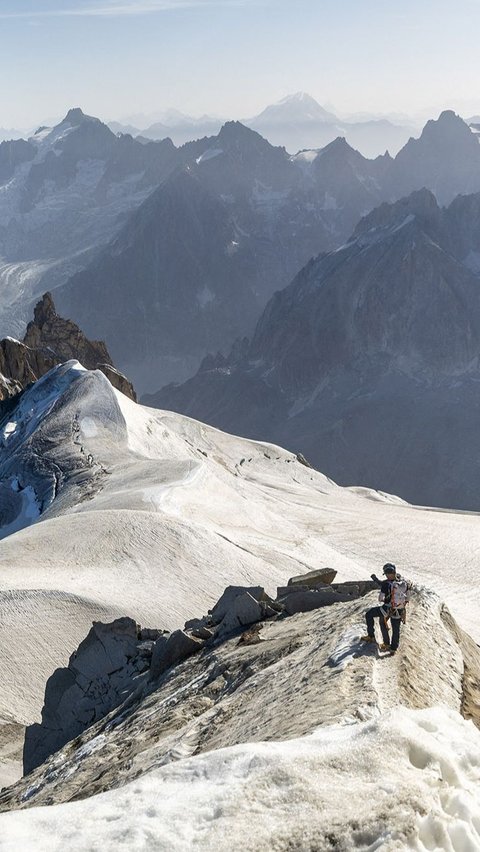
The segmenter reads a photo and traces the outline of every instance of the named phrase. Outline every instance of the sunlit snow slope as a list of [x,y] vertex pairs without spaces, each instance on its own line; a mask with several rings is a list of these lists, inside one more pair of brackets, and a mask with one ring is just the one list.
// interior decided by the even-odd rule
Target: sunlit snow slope
[[470,588],[477,572],[473,556],[480,544],[478,516],[415,509],[394,498],[368,491],[341,488],[282,449],[233,437],[182,416],[137,406],[112,389],[102,373],[85,371],[72,361],[52,371],[23,395],[17,407],[0,422],[0,521],[5,533],[0,554],[0,594],[7,617],[0,622],[0,643],[3,665],[0,717],[27,723],[39,718],[45,682],[55,667],[66,663],[69,655],[86,633],[92,619],[128,614],[147,626],[176,628],[187,618],[208,609],[228,584],[263,584],[269,592],[294,574],[325,565],[338,569],[340,579],[366,578],[389,559],[405,574],[436,589],[462,625],[479,641],[478,609]]

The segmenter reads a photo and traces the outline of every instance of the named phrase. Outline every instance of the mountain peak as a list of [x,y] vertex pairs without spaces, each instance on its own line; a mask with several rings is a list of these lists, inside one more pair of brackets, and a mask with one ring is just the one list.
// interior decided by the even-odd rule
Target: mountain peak
[[320,106],[316,100],[306,92],[297,92],[291,95],[288,95],[279,101],[278,104],[298,103],[315,105],[316,107]]
[[437,120],[429,120],[424,128],[419,141],[435,141],[440,138],[447,139],[449,143],[453,140],[467,140],[470,144],[476,141],[475,137],[471,130],[465,121],[452,110],[444,110],[439,116]]
[[63,124],[67,123],[73,126],[81,123],[85,120],[91,118],[84,114],[81,108],[77,107],[69,109],[65,117],[61,123]]
[[383,229],[391,229],[411,220],[416,220],[422,225],[435,226],[441,214],[441,209],[434,194],[426,188],[422,188],[392,204],[385,202],[361,219],[354,232],[355,237],[374,230]]
[[276,125],[284,123],[292,123],[292,122],[308,124],[321,123],[321,124],[334,123],[338,121],[335,115],[326,110],[312,97],[304,92],[298,92],[284,98],[276,103],[266,107],[252,122],[270,124]]
[[444,124],[454,122],[458,124],[460,120],[460,122],[464,123],[460,116],[459,116],[452,110],[448,109],[441,112],[437,121]]
[[221,128],[217,138],[218,142],[227,146],[233,144],[243,143],[244,144],[255,144],[257,145],[261,143],[265,146],[271,147],[269,143],[258,133],[254,130],[248,127],[241,122],[232,120],[225,123]]

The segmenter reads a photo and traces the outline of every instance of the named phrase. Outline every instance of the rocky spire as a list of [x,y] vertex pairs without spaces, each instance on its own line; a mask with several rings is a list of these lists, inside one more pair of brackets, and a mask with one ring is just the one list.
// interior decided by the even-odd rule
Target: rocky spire
[[56,312],[52,295],[47,291],[34,308],[34,319],[28,324],[25,336],[22,342],[8,338],[0,342],[0,400],[13,396],[42,376],[57,364],[73,359],[80,361],[85,368],[90,370],[101,369],[113,386],[135,401],[136,395],[132,385],[125,376],[116,370],[104,341],[90,341],[73,321],[60,317]]

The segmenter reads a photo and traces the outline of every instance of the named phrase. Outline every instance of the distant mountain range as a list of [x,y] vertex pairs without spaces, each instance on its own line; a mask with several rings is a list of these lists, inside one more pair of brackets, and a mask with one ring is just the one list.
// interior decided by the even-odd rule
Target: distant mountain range
[[176,148],[170,140],[151,142],[113,134],[103,123],[74,109],[54,128],[41,128],[31,139],[0,144],[0,290],[0,334],[17,336],[42,291],[53,291],[60,312],[78,322],[90,337],[105,339],[114,359],[142,393],[192,376],[209,350],[227,354],[236,338],[251,335],[261,311],[275,291],[286,286],[311,257],[334,250],[347,240],[360,218],[384,201],[392,201],[423,185],[435,191],[440,203],[449,203],[457,194],[480,191],[480,149],[477,136],[451,111],[428,123],[418,140],[411,140],[394,159],[387,155],[369,161],[340,137],[323,148],[291,156],[239,122],[227,122],[216,135]]
[[432,193],[423,189],[394,204],[383,204],[360,222],[349,241],[339,249],[309,262],[289,286],[272,297],[259,321],[252,339],[237,344],[229,357],[207,358],[196,376],[181,386],[170,386],[144,400],[146,404],[175,410],[235,433],[282,444],[300,453],[341,484],[360,484],[397,494],[414,503],[479,510],[478,481],[480,470],[478,439],[480,360],[480,194],[456,198],[448,208],[440,208]]
[[[374,157],[388,150],[394,155],[406,143],[410,136],[418,134],[420,129],[414,124],[396,123],[386,118],[362,119],[345,121],[323,108],[316,100],[306,93],[300,92],[284,98],[277,103],[267,106],[258,116],[242,119],[242,123],[258,132],[275,146],[283,146],[292,154],[304,148],[321,148],[339,136],[344,136],[350,144],[368,157]],[[109,127],[116,133],[120,132],[157,140],[169,137],[177,146],[199,138],[217,134],[225,120],[206,115],[198,118],[193,118],[175,110],[160,115],[159,119],[141,129],[131,123],[110,122]],[[132,116],[138,120],[142,116]]]
[[[176,149],[170,141],[144,144],[127,136],[117,137],[98,119],[84,115],[80,109],[72,109],[55,128],[40,128],[28,141],[22,139],[0,143],[0,291],[2,295],[0,306],[0,334],[18,334],[23,327],[34,303],[45,289],[52,289],[86,264],[96,248],[114,235],[129,212],[140,204],[178,163]],[[42,283],[46,275],[49,284]]]
[[394,160],[389,155],[369,161],[339,138],[320,151],[301,152],[293,158],[238,122],[227,123],[216,137],[188,144],[179,150],[184,166],[169,177],[129,220],[107,248],[55,295],[62,314],[72,316],[90,336],[105,339],[115,361],[142,392],[191,376],[206,353],[218,349],[226,355],[235,338],[251,334],[259,314],[274,291],[285,287],[311,257],[336,248],[346,241],[360,218],[386,200],[395,200],[408,191],[425,185],[435,190],[442,203],[449,203],[458,192],[480,191],[480,147],[476,137],[459,117],[447,111],[436,121],[428,123],[419,140],[412,140]]

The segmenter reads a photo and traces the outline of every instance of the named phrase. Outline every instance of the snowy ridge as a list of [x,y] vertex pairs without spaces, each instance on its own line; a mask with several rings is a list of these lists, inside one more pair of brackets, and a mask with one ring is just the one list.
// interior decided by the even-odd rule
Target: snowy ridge
[[[125,703],[64,747],[15,787],[1,793],[0,807],[37,808],[0,817],[1,838],[20,837],[27,850],[37,849],[36,825],[53,835],[76,850],[86,850],[93,841],[112,851],[119,831],[162,850],[222,849],[227,835],[247,850],[293,849],[392,850],[407,848],[424,852],[432,847],[460,852],[478,845],[480,734],[472,722],[461,718],[470,697],[478,701],[478,687],[473,684],[480,665],[480,650],[456,628],[429,591],[416,590],[398,658],[381,657],[360,643],[361,614],[372,597],[262,623],[259,643],[243,644],[235,637],[209,647],[126,699]],[[87,797],[87,801],[41,808],[37,805]],[[87,806],[95,820],[84,821]],[[465,671],[471,686],[462,683]],[[479,722],[478,702],[474,718]]]
[[335,838],[335,849],[389,852],[406,848],[423,852],[434,848],[458,852],[480,848],[480,732],[454,712],[440,708],[413,710],[402,708],[377,719],[359,724],[322,728],[307,738],[278,743],[246,744],[193,757],[153,771],[123,788],[84,801],[1,815],[0,852],[47,852],[62,852],[66,848],[81,852],[94,848],[114,852],[122,835],[136,848],[153,845],[158,852],[188,852],[194,843],[197,850],[221,849],[236,839],[247,852],[268,852],[272,849],[329,849]]
[[[227,584],[262,584],[269,594],[291,576],[325,565],[337,569],[339,581],[366,579],[389,558],[411,579],[436,591],[418,594],[402,636],[400,652],[394,659],[380,659],[359,644],[365,609],[376,602],[375,596],[265,623],[258,644],[241,646],[235,637],[173,668],[146,694],[70,743],[17,789],[26,807],[99,792],[98,777],[108,792],[87,801],[0,815],[0,851],[12,852],[14,841],[26,850],[90,849],[98,837],[107,852],[127,829],[130,842],[186,852],[194,839],[199,849],[221,847],[226,837],[236,837],[247,850],[303,848],[335,836],[337,850],[428,849],[434,837],[443,849],[459,852],[478,843],[479,733],[459,715],[478,715],[478,648],[446,620],[442,599],[478,641],[478,610],[470,590],[475,579],[471,556],[479,535],[477,515],[423,510],[367,489],[344,489],[276,445],[245,440],[173,413],[140,407],[112,389],[104,376],[67,364],[49,374],[29,391],[3,422],[5,478],[10,495],[15,477],[27,488],[36,442],[47,439],[45,458],[62,469],[53,499],[35,523],[3,539],[0,557],[2,601],[16,590],[8,621],[0,623],[0,647],[5,660],[0,718],[12,716],[17,726],[38,720],[46,679],[77,646],[93,618],[105,621],[124,614],[144,625],[175,630],[186,620],[210,609]],[[28,657],[22,641],[11,646],[11,634],[28,626]],[[179,801],[187,792],[191,806],[178,829]],[[393,825],[384,819],[393,795],[399,809]],[[16,765],[9,758],[1,768],[10,781]],[[355,795],[360,783],[368,796]],[[85,822],[86,807],[95,820]]]

